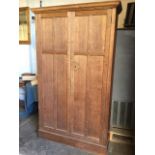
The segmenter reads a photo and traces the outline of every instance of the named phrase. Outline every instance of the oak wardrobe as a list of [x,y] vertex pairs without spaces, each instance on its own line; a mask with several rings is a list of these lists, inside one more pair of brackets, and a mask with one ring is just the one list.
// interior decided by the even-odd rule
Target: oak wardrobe
[[32,9],[36,16],[36,27],[37,61],[38,76],[39,100],[39,135],[46,138],[63,143],[105,155],[107,154],[108,134],[109,127],[110,107],[112,76],[115,36],[116,17],[117,11],[116,11],[119,1],[114,1],[90,3],[68,5],[38,8]]

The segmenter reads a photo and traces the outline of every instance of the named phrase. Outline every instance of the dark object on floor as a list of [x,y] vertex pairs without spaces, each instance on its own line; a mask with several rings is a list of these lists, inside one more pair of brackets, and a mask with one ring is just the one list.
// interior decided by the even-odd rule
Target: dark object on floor
[[133,145],[123,144],[116,143],[110,142],[108,151],[108,155],[135,155],[135,152],[134,154],[135,150]]
[[109,137],[110,141],[111,142],[118,143],[121,144],[119,143],[124,144],[129,144],[134,145],[134,131],[132,130],[127,130],[115,128],[111,128],[110,133],[110,139]]
[[31,114],[37,112],[38,103],[36,102],[38,102],[37,89],[37,85],[32,86],[30,82],[27,82],[25,86],[23,87],[25,91],[25,100],[22,102],[19,103],[22,104],[24,107],[24,111],[20,111],[19,113],[19,117],[21,118],[25,118],[29,116]]

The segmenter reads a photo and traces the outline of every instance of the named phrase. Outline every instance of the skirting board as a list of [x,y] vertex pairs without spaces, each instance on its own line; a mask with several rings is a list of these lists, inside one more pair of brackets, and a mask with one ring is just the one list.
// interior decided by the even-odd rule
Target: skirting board
[[75,139],[70,137],[59,135],[58,134],[49,132],[41,129],[39,129],[39,136],[44,138],[58,142],[65,144],[70,145],[74,147],[75,147],[91,152],[97,153],[97,155],[105,155],[109,154],[107,152],[107,147],[106,147],[99,145],[95,145],[91,143],[87,143],[83,141]]

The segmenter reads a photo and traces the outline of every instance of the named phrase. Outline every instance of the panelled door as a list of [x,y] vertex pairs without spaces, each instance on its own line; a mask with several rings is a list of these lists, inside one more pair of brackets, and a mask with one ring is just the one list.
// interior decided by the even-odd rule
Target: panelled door
[[72,83],[72,105],[73,109],[72,114],[73,119],[72,122],[72,134],[80,137],[97,144],[105,144],[107,139],[107,127],[104,121],[105,117],[104,113],[106,106],[105,102],[106,90],[106,79],[107,73],[106,62],[107,58],[106,39],[107,33],[109,33],[107,28],[109,23],[110,15],[106,10],[97,10],[93,11],[78,11],[74,13],[74,17],[73,32],[73,43],[72,47],[73,55],[71,56],[72,64],[72,69],[71,78],[73,78]]
[[68,21],[67,12],[63,12],[61,13],[44,14],[39,17],[39,22],[37,28],[40,32],[38,37],[40,41],[38,44],[40,44],[40,48],[37,50],[39,51],[38,56],[39,61],[38,66],[40,66],[38,70],[39,74],[39,83],[41,88],[40,91],[41,101],[42,101],[39,105],[40,112],[39,117],[40,115],[40,126],[46,130],[53,131],[59,131],[65,134],[68,130],[68,77],[68,56],[67,52],[68,48]]
[[39,111],[40,128],[46,130],[62,135],[72,136],[72,137],[97,144],[105,144],[107,140],[107,123],[108,117],[106,111],[106,91],[107,63],[108,51],[107,47],[108,39],[106,36],[108,36],[110,32],[108,27],[110,16],[107,10],[97,10],[95,11],[83,11],[67,12],[53,13],[38,15],[37,31],[41,32],[37,35],[38,41],[38,60],[39,88],[40,86],[39,92],[40,96]]

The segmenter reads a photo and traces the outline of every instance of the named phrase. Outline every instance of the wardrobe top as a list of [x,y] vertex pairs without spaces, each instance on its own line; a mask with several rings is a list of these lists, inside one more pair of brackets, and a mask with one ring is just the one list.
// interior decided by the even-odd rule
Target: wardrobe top
[[70,11],[85,10],[93,10],[97,9],[116,8],[119,4],[120,6],[120,0],[115,0],[111,1],[97,2],[87,3],[73,4],[69,5],[53,6],[47,7],[37,8],[33,8],[32,10],[35,14],[46,13],[59,10],[66,11]]

